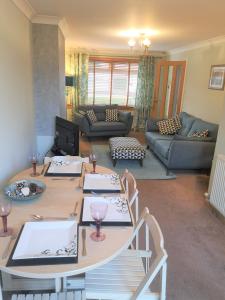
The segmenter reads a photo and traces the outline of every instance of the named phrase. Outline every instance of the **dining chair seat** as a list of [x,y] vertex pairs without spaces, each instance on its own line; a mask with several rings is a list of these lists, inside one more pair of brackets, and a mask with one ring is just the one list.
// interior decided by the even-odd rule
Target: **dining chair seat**
[[[132,295],[137,289],[140,283],[146,275],[142,259],[142,257],[151,257],[151,251],[130,250],[126,250],[118,257],[114,259],[110,262],[98,268],[91,271],[86,274],[86,282],[85,287],[86,295],[87,299],[98,299],[99,295],[101,295],[101,299],[119,299],[123,300],[127,299],[131,299]],[[158,294],[149,292],[151,290],[146,290],[144,294],[140,297],[144,300],[153,300],[160,299]]]
[[11,298],[11,300],[82,300],[82,291],[72,291],[68,292],[53,293],[31,294],[13,294]]

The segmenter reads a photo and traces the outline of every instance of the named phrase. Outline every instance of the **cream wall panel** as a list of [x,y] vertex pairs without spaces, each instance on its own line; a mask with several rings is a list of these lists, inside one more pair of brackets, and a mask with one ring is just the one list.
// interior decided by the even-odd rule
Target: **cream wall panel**
[[225,41],[220,43],[211,44],[207,46],[196,49],[191,50],[169,55],[168,60],[186,60],[187,62],[185,83],[184,88],[182,110],[199,117],[205,120],[210,121],[215,123],[219,123],[221,119],[222,115],[223,107],[225,96],[225,92],[208,89],[209,76],[210,72],[211,65],[216,64],[225,64]]
[[1,0],[0,3],[0,139],[1,143],[0,152],[0,185],[4,184],[5,181],[14,174],[28,166],[28,159],[32,152],[32,148],[35,147],[34,136],[34,126],[33,122],[34,118],[32,91],[32,74],[30,32],[31,34],[31,25],[29,21],[10,0]]

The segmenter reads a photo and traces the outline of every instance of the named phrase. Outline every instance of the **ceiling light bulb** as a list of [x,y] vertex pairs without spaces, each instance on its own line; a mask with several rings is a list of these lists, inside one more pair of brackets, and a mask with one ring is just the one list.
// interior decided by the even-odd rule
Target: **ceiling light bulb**
[[130,39],[128,42],[129,47],[133,48],[135,46],[136,42],[134,39]]
[[147,37],[143,39],[145,40],[142,41],[143,46],[148,48],[151,44],[151,42]]

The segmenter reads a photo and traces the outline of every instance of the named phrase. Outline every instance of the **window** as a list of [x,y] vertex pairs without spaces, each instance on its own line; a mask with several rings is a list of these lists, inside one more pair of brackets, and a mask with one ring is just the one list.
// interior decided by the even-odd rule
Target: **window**
[[116,61],[112,59],[98,59],[90,58],[89,62],[88,79],[88,104],[117,104],[123,106],[135,106],[135,98],[137,82],[138,65],[138,61],[130,61],[126,60],[120,61]]

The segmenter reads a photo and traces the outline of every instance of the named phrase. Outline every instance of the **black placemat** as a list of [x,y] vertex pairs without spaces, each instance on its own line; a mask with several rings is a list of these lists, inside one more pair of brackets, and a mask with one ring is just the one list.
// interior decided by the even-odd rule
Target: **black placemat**
[[[112,221],[108,222],[106,221],[102,221],[101,226],[133,226],[133,222],[132,221],[130,209],[129,205],[128,204],[128,209],[130,217],[130,222]],[[94,221],[89,220],[91,221],[84,221],[82,220],[83,216],[84,203],[84,199],[83,197],[82,204],[80,218],[80,220],[79,224],[84,226],[95,225],[95,221],[93,220]]]
[[77,256],[75,257],[54,257],[38,258],[18,259],[13,259],[13,255],[17,246],[18,243],[24,227],[24,225],[22,226],[16,241],[10,255],[8,260],[6,266],[27,266],[46,265],[63,264],[78,263],[78,256],[79,236],[79,224],[77,224]]

